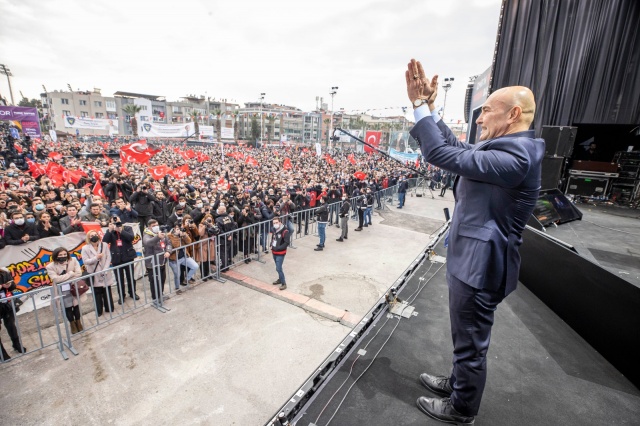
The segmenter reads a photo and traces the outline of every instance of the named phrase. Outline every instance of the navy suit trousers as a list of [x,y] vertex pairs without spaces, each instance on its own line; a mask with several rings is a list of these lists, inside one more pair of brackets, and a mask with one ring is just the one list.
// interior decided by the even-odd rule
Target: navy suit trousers
[[485,386],[487,369],[486,356],[490,342],[491,330],[494,320],[494,313],[498,305],[504,298],[504,285],[497,292],[484,289],[477,289],[468,285],[451,275],[447,274],[451,328],[454,349],[453,360],[453,367],[450,379],[450,383],[453,389],[451,400],[455,409],[462,414],[469,416],[477,416]]

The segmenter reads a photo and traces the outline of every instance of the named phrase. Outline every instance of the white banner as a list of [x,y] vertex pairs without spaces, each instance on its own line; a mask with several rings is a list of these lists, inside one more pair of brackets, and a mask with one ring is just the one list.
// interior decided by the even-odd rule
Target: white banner
[[[339,141],[343,143],[353,143],[353,139],[350,136],[338,131],[339,135]],[[357,137],[361,138],[361,136],[362,130],[361,130],[355,129],[357,130],[347,130],[348,132]]]
[[108,119],[99,119],[84,117],[80,117],[64,116],[64,126],[67,128],[86,129],[105,130],[110,128],[115,127],[117,134],[117,127],[118,129],[117,120],[114,124],[114,120]]
[[395,149],[390,149],[389,151],[389,155],[393,158],[404,162],[408,161],[414,163],[415,163],[418,158],[421,155],[418,153],[409,153],[396,151]]
[[145,123],[139,122],[139,132],[141,136],[150,137],[186,137],[194,133],[193,127],[193,123],[181,124],[164,124],[144,122]]
[[52,142],[57,142],[57,135],[54,129],[50,129],[49,133],[51,138],[54,141]]
[[225,127],[221,127],[221,138],[224,139],[234,139],[234,130],[233,128]]
[[321,155],[321,144],[319,143],[317,143],[315,144],[316,152],[317,157],[320,157]]
[[[51,260],[51,254],[57,247],[63,247],[68,250],[70,255],[76,258],[82,267],[83,265],[81,251],[85,243],[86,234],[82,231],[62,236],[45,238],[17,246],[0,250],[0,264],[7,268],[11,274],[16,285],[16,289],[13,294],[24,294],[29,295],[29,291],[51,286],[51,282],[45,267]],[[143,258],[143,249],[139,223],[130,223],[123,226],[130,226],[134,233],[133,247],[136,251],[137,258]],[[35,301],[36,308],[50,305],[49,292],[41,292]],[[144,276],[145,270],[144,262],[136,262],[134,270],[135,279],[140,279]],[[33,310],[33,303],[22,296],[21,300],[25,302],[20,311],[19,315]]]

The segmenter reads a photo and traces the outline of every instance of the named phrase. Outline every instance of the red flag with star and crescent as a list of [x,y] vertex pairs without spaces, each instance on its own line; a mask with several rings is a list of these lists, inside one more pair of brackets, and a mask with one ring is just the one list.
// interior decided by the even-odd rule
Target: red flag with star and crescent
[[153,179],[158,180],[163,179],[165,175],[169,174],[169,173],[173,170],[164,164],[162,165],[161,165],[149,168],[148,171]]
[[157,151],[149,149],[145,141],[139,141],[127,145],[123,145],[120,149],[120,155],[123,163],[132,162],[142,164],[148,164],[150,159]]
[[106,199],[104,191],[101,184],[99,180],[98,180],[94,186],[93,190],[92,191],[93,195],[99,196]]
[[353,154],[349,154],[348,159],[349,162],[353,165],[357,164],[356,163],[356,162],[355,158]]
[[287,170],[291,170],[292,168],[292,164],[290,158],[286,158],[284,159],[283,168]]
[[[368,131],[366,132],[365,141],[366,143],[373,146],[377,149],[379,147],[381,138],[381,131]],[[368,153],[372,153],[376,150],[366,145],[364,147],[364,151]]]

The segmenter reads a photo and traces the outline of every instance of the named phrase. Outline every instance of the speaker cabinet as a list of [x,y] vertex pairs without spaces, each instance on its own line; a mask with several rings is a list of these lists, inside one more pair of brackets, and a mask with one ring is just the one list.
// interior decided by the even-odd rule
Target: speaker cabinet
[[543,126],[541,134],[541,138],[545,140],[546,149],[545,151],[545,155],[551,157],[571,157],[575,140],[577,133],[577,127],[561,126]]

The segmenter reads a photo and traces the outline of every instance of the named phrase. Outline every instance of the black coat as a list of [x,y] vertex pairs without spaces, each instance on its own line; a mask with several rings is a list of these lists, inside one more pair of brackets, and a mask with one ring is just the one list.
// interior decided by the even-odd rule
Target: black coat
[[[121,232],[115,231],[106,231],[103,238],[103,242],[110,244],[110,250],[112,258],[112,265],[115,266],[127,263],[133,261],[137,256],[132,244],[135,236],[132,228],[128,226],[124,226]],[[121,240],[121,246],[118,246],[118,240]]]
[[23,226],[19,226],[15,224],[11,224],[5,228],[5,239],[8,245],[20,245],[24,243],[24,242],[21,238],[28,233],[30,242],[38,239],[39,237],[38,231],[35,223],[25,223]]
[[130,202],[138,213],[139,217],[151,217],[153,214],[153,202],[157,201],[155,197],[150,193],[140,192],[136,191],[131,195]]
[[156,200],[153,204],[153,218],[158,221],[159,225],[168,225],[173,226],[169,219],[171,218],[175,204],[165,199],[162,200]]

